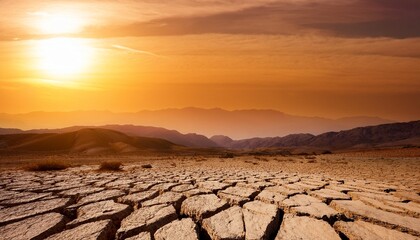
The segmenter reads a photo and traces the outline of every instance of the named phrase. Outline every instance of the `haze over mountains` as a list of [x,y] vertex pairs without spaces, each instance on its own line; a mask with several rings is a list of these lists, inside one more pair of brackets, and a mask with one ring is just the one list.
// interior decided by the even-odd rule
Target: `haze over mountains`
[[344,131],[324,133],[316,136],[311,134],[293,134],[283,137],[251,138],[252,139],[235,140],[223,135],[214,136],[209,139],[204,136],[196,134],[182,134],[176,131],[162,128],[127,125],[107,125],[96,128],[79,126],[60,129],[38,130],[23,131],[18,129],[0,129],[0,150],[7,151],[32,151],[41,152],[46,151],[75,153],[119,153],[136,152],[144,150],[151,151],[166,151],[183,149],[181,145],[194,148],[207,148],[246,149],[271,148],[308,148],[322,150],[369,149],[373,147],[420,146],[420,120],[411,122],[386,124],[376,126],[362,127]]
[[61,128],[71,126],[99,126],[113,124],[129,124],[145,126],[157,126],[169,129],[175,129],[182,133],[195,133],[204,135],[208,137],[216,135],[226,135],[233,139],[242,139],[258,137],[276,137],[299,133],[319,134],[331,131],[337,131],[351,129],[357,127],[369,126],[388,123],[393,121],[375,117],[352,117],[336,119],[330,119],[318,117],[307,117],[290,115],[274,110],[241,110],[229,111],[217,108],[213,109],[187,108],[181,109],[170,109],[151,111],[141,111],[134,113],[115,113],[104,111],[47,112],[34,112],[23,114],[0,114],[0,126],[4,128],[37,129],[48,129]]

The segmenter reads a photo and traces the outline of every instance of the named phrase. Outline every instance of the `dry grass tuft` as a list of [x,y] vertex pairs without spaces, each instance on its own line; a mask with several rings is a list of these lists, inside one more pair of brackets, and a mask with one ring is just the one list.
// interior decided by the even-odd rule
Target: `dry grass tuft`
[[32,171],[52,171],[63,170],[69,167],[69,165],[65,162],[61,160],[43,160],[43,161],[31,164],[25,168],[27,169],[25,170]]
[[152,168],[152,165],[150,164],[145,164],[140,166],[143,168]]
[[226,152],[227,153],[223,153],[223,154],[218,157],[220,158],[233,158],[236,156],[232,153]]
[[105,161],[107,162],[102,162],[100,165],[99,170],[106,171],[120,171],[122,166],[122,162],[118,161]]

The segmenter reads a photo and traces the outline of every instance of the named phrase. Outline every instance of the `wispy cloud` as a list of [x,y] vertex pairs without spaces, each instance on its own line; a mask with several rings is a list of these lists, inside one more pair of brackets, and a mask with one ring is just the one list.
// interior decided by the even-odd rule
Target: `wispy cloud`
[[132,53],[143,54],[152,56],[157,57],[163,57],[163,56],[158,55],[152,52],[140,50],[124,46],[120,45],[113,45],[111,46],[115,49],[126,51]]

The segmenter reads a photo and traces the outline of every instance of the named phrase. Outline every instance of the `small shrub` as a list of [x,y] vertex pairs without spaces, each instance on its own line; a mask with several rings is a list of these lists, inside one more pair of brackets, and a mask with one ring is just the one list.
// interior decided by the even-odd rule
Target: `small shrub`
[[229,153],[227,152],[223,154],[218,158],[233,158],[236,156],[232,153]]
[[152,168],[152,165],[150,164],[145,164],[140,166],[143,168]]
[[69,167],[69,165],[63,161],[59,160],[48,160],[44,161],[32,164],[27,167],[27,170],[32,171],[52,171],[63,170]]
[[309,154],[305,152],[302,152],[295,154],[301,156],[305,156],[309,155]]
[[122,163],[118,161],[108,161],[106,162],[102,162],[100,166],[99,170],[110,171],[120,171],[121,169]]
[[275,151],[275,155],[284,156],[291,156],[292,154],[290,151],[286,150],[280,150],[276,152]]
[[259,151],[255,151],[251,152],[251,155],[258,156],[269,156],[274,155],[269,151],[265,150],[261,150]]

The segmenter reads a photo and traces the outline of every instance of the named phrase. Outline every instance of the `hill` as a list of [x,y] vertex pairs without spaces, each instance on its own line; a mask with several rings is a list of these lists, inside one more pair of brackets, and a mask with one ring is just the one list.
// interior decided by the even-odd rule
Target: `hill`
[[103,126],[76,126],[64,128],[52,129],[36,129],[24,131],[19,129],[8,129],[0,128],[0,134],[9,134],[32,133],[64,133],[69,132],[76,131],[87,128],[96,128],[107,129],[117,131],[126,134],[130,136],[134,136],[156,138],[160,138],[174,143],[180,145],[191,147],[207,148],[218,147],[216,143],[204,136],[195,133],[183,134],[175,130],[169,130],[164,128],[156,127],[145,126],[123,125],[105,125]]
[[26,152],[71,153],[99,154],[106,153],[124,153],[144,151],[157,151],[162,152],[175,150],[183,147],[174,144],[166,140],[156,138],[138,137],[131,136],[115,131],[107,129],[91,128],[87,128],[75,131],[62,133],[34,133],[16,134],[0,135],[0,150],[4,152]]

